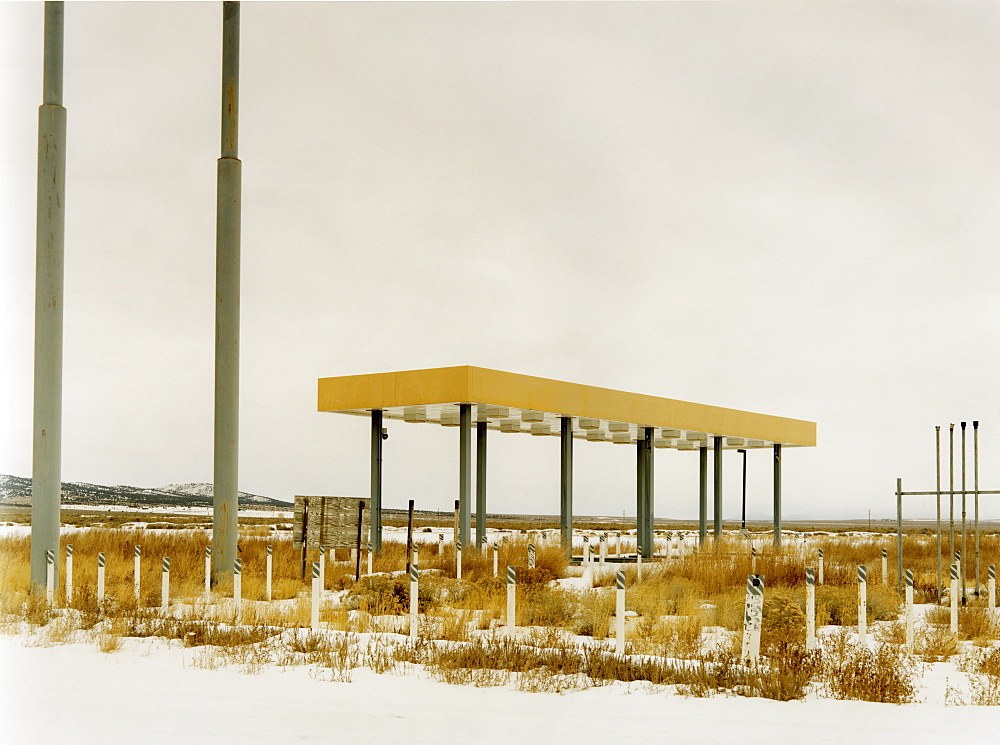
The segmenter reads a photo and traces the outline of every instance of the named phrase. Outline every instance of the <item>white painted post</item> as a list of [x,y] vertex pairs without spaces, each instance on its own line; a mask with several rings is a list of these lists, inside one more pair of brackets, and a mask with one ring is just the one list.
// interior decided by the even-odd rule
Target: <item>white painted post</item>
[[372,545],[369,541],[367,544],[367,574],[369,575],[373,574],[373,554]]
[[616,654],[624,654],[625,632],[625,574],[624,570],[618,570],[616,574],[616,646],[615,648]]
[[457,580],[462,578],[462,544],[460,539],[456,539],[455,566]]
[[992,564],[988,566],[988,607],[991,611],[996,608],[996,566]]
[[637,569],[637,580],[641,582],[642,576],[642,553],[641,548],[640,549],[637,544],[637,563],[636,561]]
[[882,584],[887,586],[889,583],[888,577],[887,558],[887,549],[883,547],[881,550],[881,558],[882,580]]
[[142,550],[140,545],[134,545],[134,567],[133,582],[134,596],[137,607],[141,607],[141,556]]
[[266,599],[269,603],[272,599],[272,583],[273,545],[267,545],[266,550]]
[[818,648],[816,632],[816,609],[815,586],[815,570],[810,567],[806,567],[806,620],[807,634],[806,647],[807,651],[813,651]]
[[859,644],[863,646],[867,645],[867,567],[864,565],[858,565],[857,569],[858,585],[858,638]]
[[325,591],[326,587],[325,582],[326,554],[326,550],[325,546],[320,546],[319,549],[320,577],[320,585],[321,591]]
[[418,634],[418,585],[419,575],[418,566],[416,558],[416,552],[414,549],[414,560],[411,562],[410,573],[409,612],[410,620],[410,638],[416,638]]
[[959,588],[959,569],[958,564],[954,563],[950,565],[951,586],[950,587],[950,629],[952,633],[958,633],[958,610]]
[[910,568],[905,571],[905,601],[906,605],[905,628],[905,645],[907,653],[912,653],[914,642],[914,599],[913,572]]
[[65,591],[66,603],[67,607],[71,604],[73,592],[73,544],[67,544],[66,548]]
[[55,581],[55,549],[46,549],[46,602],[51,607],[54,603]]
[[212,549],[211,545],[205,545],[205,593],[207,597],[211,592],[211,555]]
[[162,561],[161,584],[161,609],[167,609],[169,602],[169,588],[170,566],[170,557],[163,557]]
[[620,557],[622,552],[621,541],[621,532],[617,531],[615,533],[615,555]]
[[515,628],[516,624],[516,568],[512,566],[507,566],[507,593],[506,624],[507,629],[511,630]]
[[745,663],[757,663],[759,656],[764,584],[764,577],[757,575],[749,575],[747,582],[744,622],[744,630],[742,643],[741,660]]
[[492,545],[493,573],[493,577],[496,578],[498,575],[498,546],[495,542]]
[[680,553],[679,548],[679,544],[680,532],[673,532],[670,539],[671,543],[670,548],[671,558],[678,558]]
[[600,564],[605,564],[607,557],[607,533],[602,533],[599,540]]
[[235,620],[238,625],[242,620],[242,560],[239,558],[234,558],[233,586],[233,595],[235,610]]
[[962,581],[964,578],[962,562],[962,557],[961,550],[956,550],[954,553],[955,559],[955,563],[958,569],[959,583],[960,593],[961,591]]
[[590,565],[590,549],[589,536],[584,534],[583,539],[583,565]]
[[824,553],[822,548],[817,549],[818,553],[818,584],[823,586],[824,582]]
[[757,567],[757,551],[755,547],[751,545],[751,566],[752,574],[756,575]]
[[445,539],[444,533],[438,533],[438,557],[443,556],[444,550],[444,537]]
[[311,615],[311,627],[314,631],[319,629],[319,615],[321,582],[321,570],[320,566],[321,562],[312,562],[312,592]]
[[534,569],[536,565],[536,550],[534,544],[529,544],[527,549],[528,553],[527,557],[528,567],[530,569]]
[[105,565],[106,561],[104,552],[99,552],[97,558],[97,599],[99,608],[103,609],[104,605],[105,587]]

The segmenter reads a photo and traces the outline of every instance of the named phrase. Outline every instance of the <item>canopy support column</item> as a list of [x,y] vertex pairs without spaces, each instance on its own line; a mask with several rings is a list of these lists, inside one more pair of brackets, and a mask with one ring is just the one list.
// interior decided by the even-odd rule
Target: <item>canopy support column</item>
[[476,525],[477,545],[482,551],[486,544],[486,478],[487,456],[487,422],[481,421],[476,423],[476,442],[477,446],[476,469]]
[[381,549],[382,517],[381,511],[382,503],[382,432],[383,412],[379,408],[371,411],[371,475],[370,498],[370,541],[372,549],[375,553],[379,553]]
[[722,533],[722,453],[723,439],[720,435],[713,438],[714,456],[714,502],[713,515],[714,525],[713,536],[715,541],[720,540]]
[[560,465],[560,528],[562,545],[568,556],[572,556],[572,529],[573,519],[572,512],[573,490],[573,456],[572,417],[560,417],[561,452]]
[[774,537],[773,542],[776,547],[781,547],[781,454],[782,446],[778,443],[774,443],[774,450],[773,477],[773,521]]
[[463,403],[458,406],[460,410],[459,497],[459,538],[463,546],[471,546],[470,538],[471,532],[470,526],[471,498],[471,404]]
[[700,478],[699,485],[699,547],[703,547],[707,540],[707,519],[708,487],[707,472],[708,474],[708,448],[702,445],[699,449],[699,474]]

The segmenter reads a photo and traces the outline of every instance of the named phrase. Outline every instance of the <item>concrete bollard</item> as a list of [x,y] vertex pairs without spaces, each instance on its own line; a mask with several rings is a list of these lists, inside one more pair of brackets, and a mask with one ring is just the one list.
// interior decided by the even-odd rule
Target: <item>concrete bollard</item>
[[952,633],[958,633],[958,613],[959,591],[959,567],[957,563],[950,564],[950,575],[951,579],[950,590],[950,629]]
[[372,544],[368,542],[367,547],[367,574],[369,575],[373,574],[373,555]]
[[73,589],[73,544],[67,544],[66,548],[65,591],[66,605],[68,606],[72,603]]
[[312,562],[312,582],[311,615],[311,629],[315,631],[319,629],[319,615],[321,584],[321,573],[320,562]]
[[806,626],[807,632],[806,647],[807,651],[815,651],[818,647],[816,629],[816,607],[815,584],[815,570],[809,566],[806,570]]
[[617,654],[623,654],[625,641],[625,574],[624,570],[618,570],[616,574],[616,641],[615,650]]
[[141,606],[141,558],[142,550],[140,545],[134,545],[134,567],[133,582],[134,596],[137,607]]
[[867,643],[867,567],[864,565],[858,565],[857,569],[858,587],[858,643],[864,647]]
[[988,607],[991,611],[996,608],[996,566],[992,564],[988,566]]
[[764,583],[764,578],[759,575],[749,575],[747,581],[741,660],[745,663],[757,663],[759,657],[762,614]]
[[235,610],[235,620],[238,625],[242,620],[242,558],[234,558],[233,585],[233,595]]
[[161,609],[167,609],[169,602],[170,565],[170,557],[163,557],[162,561],[161,582]]
[[495,542],[492,545],[493,573],[493,577],[496,578],[498,575],[498,546]]
[[49,606],[54,605],[55,583],[55,549],[46,549],[46,601]]
[[416,638],[418,634],[418,587],[419,575],[418,564],[416,558],[416,552],[414,549],[414,558],[411,563],[410,574],[409,608],[410,624],[409,634],[411,638]]
[[914,599],[913,572],[910,568],[905,571],[905,601],[906,605],[905,614],[905,648],[908,653],[912,653],[914,644]]
[[266,550],[266,587],[265,589],[266,599],[269,603],[272,599],[272,575],[273,553],[273,545],[267,545]]
[[205,563],[205,569],[204,584],[206,597],[211,593],[211,559],[212,549],[211,545],[205,545],[205,555],[204,559]]
[[462,545],[461,540],[456,540],[455,563],[456,579],[462,579]]
[[97,558],[97,595],[98,607],[103,609],[104,605],[105,587],[105,567],[106,561],[104,552],[99,552]]
[[824,582],[824,553],[822,548],[817,549],[818,555],[818,584],[823,586]]
[[516,624],[516,568],[512,566],[507,566],[507,589],[506,625],[507,629],[511,630],[515,628]]
[[882,584],[887,586],[889,585],[887,555],[887,549],[883,547],[881,550],[881,556]]
[[607,555],[607,533],[602,533],[599,540],[599,552],[600,556],[599,560],[602,565],[606,563]]
[[536,550],[534,544],[529,544],[527,548],[527,564],[529,569],[534,569],[536,565]]
[[319,549],[320,579],[320,585],[321,591],[325,591],[326,587],[325,582],[326,556],[326,550],[325,546],[320,546]]

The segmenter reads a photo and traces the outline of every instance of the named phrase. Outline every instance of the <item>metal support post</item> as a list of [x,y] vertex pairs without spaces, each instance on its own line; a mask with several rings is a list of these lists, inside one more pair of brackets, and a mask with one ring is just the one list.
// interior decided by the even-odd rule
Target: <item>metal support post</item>
[[720,436],[713,437],[714,455],[714,475],[713,536],[716,542],[720,540],[722,533],[722,450],[723,438]]
[[774,536],[773,541],[775,546],[780,548],[781,544],[781,463],[782,447],[780,443],[775,443],[773,450],[774,463],[773,464],[773,524]]
[[238,130],[240,7],[239,2],[223,2],[222,92],[221,101],[221,156],[217,162],[216,281],[216,330],[215,353],[213,518],[213,574],[215,583],[232,577],[234,562],[237,557],[238,515],[239,352],[240,310],[241,172],[241,162],[238,157]]
[[979,539],[980,535],[979,530],[979,489],[978,466],[978,433],[979,421],[973,421],[974,447],[974,536],[974,560],[975,582],[975,594],[978,598],[980,594],[980,588]]
[[370,496],[370,542],[372,549],[375,553],[381,553],[382,519],[382,430],[383,412],[379,408],[371,411],[371,446],[370,451],[371,463]]
[[560,528],[562,545],[568,556],[572,556],[572,529],[573,517],[572,512],[573,490],[573,452],[572,417],[561,417],[560,422],[561,426],[560,493]]
[[[966,494],[967,490],[966,481],[966,421],[960,422],[961,430],[961,486],[962,490],[961,511],[961,523],[962,553],[963,557],[968,556],[967,543],[966,500]],[[966,592],[967,562],[962,564],[961,581],[961,598],[963,606],[966,604]]]
[[646,535],[645,525],[646,521],[646,490],[645,479],[646,475],[645,462],[645,452],[642,439],[637,439],[636,444],[637,466],[636,484],[637,488],[637,500],[636,505],[637,509],[636,520],[637,553],[647,556]]
[[644,489],[644,538],[643,542],[646,549],[645,558],[655,558],[654,519],[654,452],[653,445],[654,429],[647,426],[644,430],[643,448],[644,456],[644,475],[643,479]]
[[476,531],[477,540],[476,545],[479,551],[484,551],[486,544],[486,499],[487,457],[487,422],[477,422],[476,429]]
[[896,496],[897,506],[897,591],[902,592],[903,586],[903,544],[902,521],[902,491],[901,478],[897,478],[897,492]]
[[707,494],[708,448],[702,445],[699,450],[699,547],[704,547],[707,540]]
[[464,546],[471,545],[470,507],[471,497],[471,404],[463,403],[458,406],[460,410],[459,447],[459,499],[460,503],[459,524],[459,539]]
[[954,429],[955,425],[952,422],[949,426],[949,518],[950,522],[949,533],[949,554],[953,554],[955,550],[954,526]]
[[937,603],[940,604],[942,597],[942,560],[941,556],[942,550],[941,509],[941,465],[940,442],[940,425],[935,426],[936,438],[936,531],[937,569]]
[[[36,277],[35,292],[33,440],[30,560],[30,590],[37,595],[45,592],[47,577],[46,552],[59,550],[61,487],[61,438],[65,193],[66,110],[62,105],[63,73],[63,28],[64,10],[62,2],[45,2],[44,9],[43,103],[39,106],[36,196]],[[53,580],[58,581],[57,566]]]

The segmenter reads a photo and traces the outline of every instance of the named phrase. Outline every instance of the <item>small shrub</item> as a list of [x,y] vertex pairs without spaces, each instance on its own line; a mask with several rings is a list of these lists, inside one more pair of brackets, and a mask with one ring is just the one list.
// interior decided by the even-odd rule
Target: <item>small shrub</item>
[[888,646],[880,646],[874,651],[862,648],[847,655],[843,663],[827,668],[826,683],[828,691],[833,698],[899,704],[915,701],[916,690],[915,681],[916,671],[913,662]]

